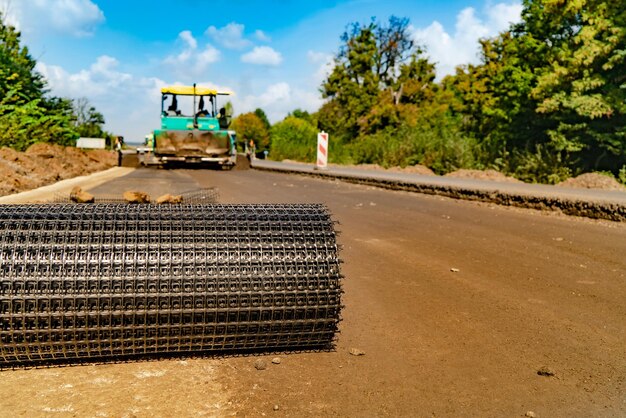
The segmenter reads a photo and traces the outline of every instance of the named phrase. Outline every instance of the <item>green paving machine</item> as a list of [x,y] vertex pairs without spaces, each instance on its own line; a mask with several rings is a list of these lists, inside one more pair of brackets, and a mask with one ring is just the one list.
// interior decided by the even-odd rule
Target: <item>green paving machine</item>
[[[214,89],[194,85],[186,86],[176,85],[162,88],[161,115],[161,127],[153,132],[149,142],[139,150],[140,160],[144,165],[153,164],[167,165],[175,163],[207,163],[229,168],[233,168],[237,164],[236,141],[235,132],[228,130],[228,117],[224,108],[218,108],[218,96],[230,95],[230,92],[220,92]],[[192,107],[187,103],[188,110],[179,108],[179,102],[184,100],[192,102]]]

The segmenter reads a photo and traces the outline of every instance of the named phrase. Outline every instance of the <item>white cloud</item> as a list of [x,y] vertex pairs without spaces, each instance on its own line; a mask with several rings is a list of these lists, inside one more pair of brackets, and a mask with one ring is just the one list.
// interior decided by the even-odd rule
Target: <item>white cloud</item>
[[250,45],[251,42],[243,37],[244,30],[245,28],[243,24],[239,24],[235,22],[232,22],[219,29],[214,26],[210,26],[206,31],[206,34],[212,38],[217,44],[229,49],[242,49]]
[[318,85],[322,83],[332,71],[335,65],[334,56],[331,54],[309,50],[307,53],[307,57],[309,61],[313,64],[317,65],[317,69],[313,75],[313,80],[316,85]]
[[205,45],[204,49],[198,49],[198,43],[190,31],[185,30],[179,33],[178,38],[184,46],[182,50],[177,54],[167,56],[164,60],[165,64],[171,67],[174,73],[182,77],[196,77],[206,73],[210,65],[220,60],[221,54],[216,48],[209,44]]
[[219,61],[221,55],[219,50],[210,45],[206,45],[205,49],[198,53],[196,61],[197,69],[204,71],[209,64]]
[[488,22],[492,25],[496,32],[496,33],[504,30],[508,28],[510,24],[521,22],[521,17],[522,7],[521,3],[514,2],[512,3],[499,3],[493,6],[487,8]]
[[435,21],[427,27],[414,29],[414,38],[417,43],[426,46],[429,57],[437,63],[437,74],[439,79],[448,74],[453,74],[456,66],[469,63],[479,63],[479,47],[478,40],[481,38],[495,36],[500,32],[507,29],[511,23],[518,23],[521,19],[522,4],[515,2],[511,3],[500,3],[486,7],[483,19],[477,17],[474,9],[470,7],[462,10],[457,16],[454,34],[448,33],[440,23]]
[[307,91],[297,88],[292,88],[288,82],[278,82],[268,86],[259,94],[249,94],[241,96],[237,95],[232,98],[233,105],[237,114],[249,112],[257,108],[262,108],[266,113],[270,121],[274,123],[281,120],[290,112],[297,108],[309,111],[315,111],[322,105],[322,100],[317,93]]
[[280,65],[282,61],[282,55],[278,52],[268,46],[257,46],[251,51],[241,56],[241,61],[245,63],[253,64],[257,65],[276,66]]
[[328,60],[330,58],[332,58],[332,55],[326,53],[309,50],[307,53],[307,57],[310,62],[315,64],[324,62]]
[[52,95],[74,99],[85,96],[104,116],[106,121],[106,129],[125,136],[127,140],[140,141],[149,130],[159,126],[160,100],[160,88],[167,84],[163,81],[154,77],[137,77],[119,70],[119,62],[114,58],[103,54],[88,68],[75,73],[70,73],[60,66],[48,65],[40,61],[35,68],[47,79]]
[[25,33],[45,33],[50,29],[60,33],[65,33],[75,36],[92,36],[97,26],[106,20],[103,12],[92,0],[0,0],[0,12],[7,12],[7,20]]
[[271,41],[271,37],[268,36],[264,31],[260,30],[256,30],[255,33],[255,38],[260,41],[263,42],[269,42]]
[[185,30],[179,33],[179,38],[184,41],[187,45],[189,49],[196,49],[197,47],[197,42],[190,31],[189,30]]
[[106,95],[132,79],[132,75],[117,71],[119,63],[115,58],[105,55],[96,58],[98,59],[88,68],[73,74],[68,73],[61,66],[47,65],[40,61],[37,65],[36,69],[48,80],[49,86],[54,94],[72,98],[84,96],[91,96]]

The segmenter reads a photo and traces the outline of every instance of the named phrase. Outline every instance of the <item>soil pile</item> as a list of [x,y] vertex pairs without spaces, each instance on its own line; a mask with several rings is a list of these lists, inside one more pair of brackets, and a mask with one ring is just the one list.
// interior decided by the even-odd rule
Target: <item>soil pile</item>
[[522,183],[521,181],[515,178],[506,175],[495,170],[480,170],[461,169],[445,174],[446,177],[475,179],[514,183]]
[[352,165],[347,167],[352,167],[360,169],[373,170],[379,170],[393,172],[408,173],[424,175],[436,175],[431,169],[423,165],[419,164],[412,166],[401,167],[397,166],[386,168],[377,164],[361,164],[359,165]]
[[436,175],[431,169],[425,166],[420,164],[416,164],[416,165],[404,167],[405,168],[398,167],[394,167],[389,170],[392,171],[396,171],[400,172],[417,174],[424,175],[429,175],[433,176]]
[[87,151],[72,147],[64,147],[51,144],[39,143],[31,146],[24,152],[19,152],[9,148],[0,148],[0,177],[2,181],[0,185],[0,196],[16,193],[54,183],[61,180],[101,171],[116,165],[117,159],[115,153],[103,150],[91,150]]
[[620,184],[615,178],[598,173],[586,173],[576,177],[568,179],[558,184],[558,186],[576,188],[600,189],[605,190],[611,190],[626,191],[626,187]]

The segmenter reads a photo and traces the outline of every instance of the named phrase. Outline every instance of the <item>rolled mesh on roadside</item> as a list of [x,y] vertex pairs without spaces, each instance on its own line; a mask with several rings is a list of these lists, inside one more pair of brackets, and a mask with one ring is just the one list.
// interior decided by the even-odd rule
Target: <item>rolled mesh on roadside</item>
[[0,366],[64,359],[89,359],[169,353],[321,348],[332,347],[340,315],[341,280],[334,225],[327,208],[316,204],[278,205],[202,205],[53,204],[49,205],[0,205]]

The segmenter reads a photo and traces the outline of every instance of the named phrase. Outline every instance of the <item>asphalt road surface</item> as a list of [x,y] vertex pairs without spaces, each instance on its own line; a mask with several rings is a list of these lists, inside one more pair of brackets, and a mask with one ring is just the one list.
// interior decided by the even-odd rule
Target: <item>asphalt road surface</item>
[[[438,416],[515,417],[531,411],[538,417],[626,416],[626,225],[394,191],[311,178],[255,171],[168,170],[144,169],[93,189],[91,193],[120,193],[132,187],[156,194],[187,191],[195,187],[219,187],[221,203],[269,203],[324,202],[340,223],[345,296],[341,331],[335,352],[280,354],[281,364],[271,364],[274,354],[262,357],[269,363],[267,370],[254,369],[255,357],[197,358],[0,372],[0,415],[111,416]],[[349,354],[352,347],[364,352],[363,357]]]

